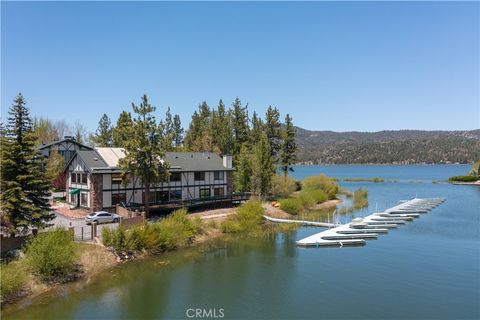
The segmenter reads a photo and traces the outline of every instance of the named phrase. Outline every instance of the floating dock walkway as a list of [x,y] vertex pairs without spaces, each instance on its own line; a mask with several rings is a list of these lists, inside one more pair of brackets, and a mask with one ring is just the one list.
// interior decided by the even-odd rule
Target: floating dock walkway
[[269,221],[273,222],[282,223],[293,223],[297,224],[314,226],[323,227],[328,227],[331,228],[340,226],[337,224],[328,223],[303,220],[296,220],[286,219],[274,218],[264,215],[264,218]]
[[[365,245],[367,240],[377,238],[379,234],[383,234],[387,233],[389,229],[402,225],[428,212],[439,205],[443,203],[446,199],[438,198],[425,198],[423,199],[415,198],[411,200],[405,201],[396,206],[379,213],[374,213],[366,217],[353,219],[350,223],[337,226],[332,228],[297,241],[297,245],[306,247],[343,246],[358,246]],[[277,222],[291,222],[291,220],[270,218],[269,220]],[[316,225],[311,222],[308,222],[309,225]],[[276,220],[287,220],[285,221],[274,221]],[[308,221],[298,221],[303,223]],[[318,226],[321,222],[316,222]]]

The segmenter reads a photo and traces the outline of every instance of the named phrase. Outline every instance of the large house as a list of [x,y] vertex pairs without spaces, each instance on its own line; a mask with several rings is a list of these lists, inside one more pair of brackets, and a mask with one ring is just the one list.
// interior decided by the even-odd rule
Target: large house
[[[128,185],[121,184],[123,176],[118,161],[125,156],[124,150],[120,148],[96,148],[91,150],[83,150],[77,151],[66,167],[67,179],[66,185],[67,189],[67,201],[73,206],[87,208],[93,211],[103,210],[114,211],[117,204],[145,204],[144,186],[138,177],[131,176],[127,178]],[[185,201],[207,198],[221,198],[232,194],[232,156],[221,157],[215,153],[205,152],[167,152],[164,159],[169,165],[169,179],[151,186],[149,204],[181,203]]]

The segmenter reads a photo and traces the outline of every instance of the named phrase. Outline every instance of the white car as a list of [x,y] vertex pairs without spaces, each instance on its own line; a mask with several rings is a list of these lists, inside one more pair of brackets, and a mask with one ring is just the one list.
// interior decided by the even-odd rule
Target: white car
[[118,223],[120,220],[120,216],[116,214],[107,212],[105,211],[98,211],[88,214],[85,218],[86,223],[89,224],[96,222],[97,224],[104,223]]

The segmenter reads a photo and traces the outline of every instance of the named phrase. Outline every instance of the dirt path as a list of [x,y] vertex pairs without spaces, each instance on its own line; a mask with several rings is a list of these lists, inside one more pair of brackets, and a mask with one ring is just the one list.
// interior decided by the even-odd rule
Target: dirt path
[[236,208],[220,208],[222,209],[218,209],[208,210],[200,212],[189,214],[189,217],[193,218],[198,217],[203,220],[208,220],[221,221],[225,220],[228,216],[236,214]]
[[314,207],[314,210],[316,210],[328,208],[334,207],[341,203],[343,201],[340,199],[332,199],[334,200],[329,200],[325,202],[318,204]]

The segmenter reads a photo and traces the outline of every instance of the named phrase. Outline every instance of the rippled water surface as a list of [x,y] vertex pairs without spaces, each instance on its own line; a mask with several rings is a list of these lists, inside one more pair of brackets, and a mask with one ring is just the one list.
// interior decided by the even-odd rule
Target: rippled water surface
[[308,249],[295,247],[295,241],[322,230],[317,228],[302,228],[293,233],[253,239],[220,240],[200,247],[168,254],[158,258],[123,265],[82,287],[72,286],[62,292],[43,296],[23,305],[11,307],[3,314],[3,319],[161,319],[186,318],[186,311],[191,308],[224,309],[225,318],[308,319],[479,319],[480,275],[480,187],[451,185],[446,183],[431,183],[436,180],[445,180],[449,176],[463,174],[469,170],[469,166],[452,165],[451,166],[313,166],[297,167],[294,175],[298,178],[320,173],[340,178],[365,178],[380,177],[398,182],[373,183],[367,182],[341,182],[342,187],[351,190],[363,187],[369,190],[369,208],[340,218],[347,220],[353,217],[366,215],[374,210],[393,206],[400,200],[415,197],[445,197],[447,202],[418,219],[369,242],[364,247]]

